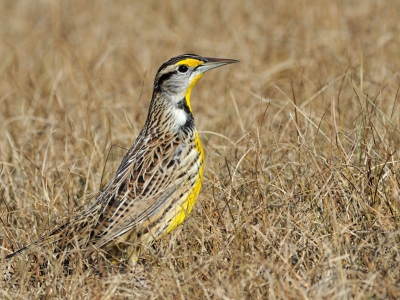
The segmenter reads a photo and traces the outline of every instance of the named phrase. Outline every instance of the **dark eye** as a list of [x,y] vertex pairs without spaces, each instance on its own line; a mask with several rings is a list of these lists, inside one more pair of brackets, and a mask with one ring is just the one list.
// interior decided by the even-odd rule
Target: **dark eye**
[[186,65],[182,65],[178,67],[178,71],[181,73],[186,73],[188,71],[188,67]]

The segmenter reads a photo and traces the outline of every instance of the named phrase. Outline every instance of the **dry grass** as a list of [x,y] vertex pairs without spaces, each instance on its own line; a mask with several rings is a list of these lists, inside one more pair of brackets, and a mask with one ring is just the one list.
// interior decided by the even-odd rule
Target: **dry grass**
[[72,299],[94,298],[195,299],[400,299],[400,170],[399,166],[400,126],[399,80],[400,60],[400,26],[398,21],[399,1],[208,1],[80,1],[8,1],[0,2],[0,187],[2,266],[6,252],[28,243],[93,197],[111,178],[125,152],[140,131],[146,117],[154,75],[160,64],[172,56],[188,52],[203,55],[238,59],[242,62],[207,73],[195,89],[192,99],[196,122],[206,149],[205,185],[193,214],[183,225],[144,254],[135,276],[108,267],[100,276],[90,269],[66,277],[55,260],[40,283],[31,281],[32,271],[17,261],[14,279],[1,283],[0,298],[9,299],[41,298]]

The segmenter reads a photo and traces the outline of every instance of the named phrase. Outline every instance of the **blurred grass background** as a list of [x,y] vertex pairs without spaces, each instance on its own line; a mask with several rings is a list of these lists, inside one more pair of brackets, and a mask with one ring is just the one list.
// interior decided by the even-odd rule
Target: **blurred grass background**
[[207,73],[193,91],[192,104],[197,127],[206,150],[206,166],[204,187],[192,215],[185,223],[143,255],[138,274],[130,275],[109,269],[100,276],[89,271],[66,277],[55,264],[40,284],[31,280],[30,272],[21,261],[12,279],[1,282],[0,297],[7,299],[46,298],[75,299],[92,298],[199,299],[400,299],[400,233],[399,229],[400,197],[399,165],[400,123],[399,92],[400,46],[399,1],[313,1],[309,0],[261,1],[108,1],[0,0],[0,169],[1,265],[6,265],[4,254],[30,242],[80,206],[93,200],[94,195],[111,179],[123,156],[140,131],[146,118],[155,74],[159,66],[170,57],[184,53],[193,53],[205,56],[239,59],[240,63]]

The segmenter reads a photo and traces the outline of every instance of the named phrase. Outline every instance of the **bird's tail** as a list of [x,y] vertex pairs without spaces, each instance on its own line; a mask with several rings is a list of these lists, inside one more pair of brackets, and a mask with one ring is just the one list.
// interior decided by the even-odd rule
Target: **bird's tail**
[[5,256],[6,261],[7,260],[17,255],[18,255],[23,252],[27,250],[30,246],[30,245],[31,244],[27,245],[20,249],[12,253]]

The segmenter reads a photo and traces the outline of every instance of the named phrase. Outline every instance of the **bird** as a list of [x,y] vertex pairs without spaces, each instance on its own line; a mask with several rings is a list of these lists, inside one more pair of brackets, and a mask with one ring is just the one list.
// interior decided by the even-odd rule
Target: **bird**
[[239,60],[205,57],[194,54],[184,54],[172,58],[162,64],[155,76],[153,91],[146,120],[142,130],[122,160],[114,176],[104,190],[100,192],[93,204],[87,208],[77,212],[34,242],[6,256],[7,260],[34,246],[55,245],[54,253],[69,253],[76,249],[88,257],[103,249],[112,263],[125,262],[134,268],[142,251],[149,247],[157,240],[171,232],[186,219],[191,212],[198,197],[203,183],[204,163],[204,151],[195,125],[191,103],[191,93],[193,88],[205,72],[218,67],[239,62]]

